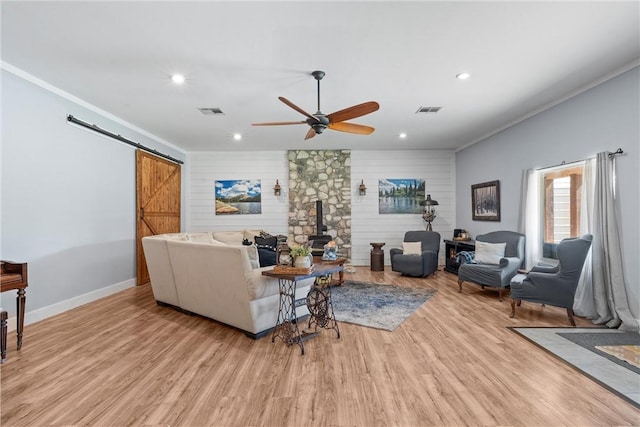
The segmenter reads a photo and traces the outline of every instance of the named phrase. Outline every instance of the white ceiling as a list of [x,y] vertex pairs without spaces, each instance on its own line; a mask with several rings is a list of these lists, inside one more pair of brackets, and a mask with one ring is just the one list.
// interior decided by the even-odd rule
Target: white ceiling
[[[455,149],[469,145],[604,80],[637,65],[640,56],[639,1],[572,2],[393,2],[389,1],[285,2],[185,2],[173,1],[41,2],[1,1],[2,62],[30,74],[187,151],[321,149]],[[251,122],[304,120],[303,116],[277,100],[282,95],[312,114],[316,109],[316,82],[310,74],[314,69],[327,72],[321,84],[321,110],[326,114],[373,99],[381,104],[379,111],[351,121],[377,128],[369,137],[328,130],[309,141],[303,141],[308,126],[251,127]],[[208,116],[198,112],[198,107],[220,107],[224,116]],[[175,72],[186,75],[186,84],[177,87],[168,77]],[[435,115],[415,114],[419,107],[442,106]],[[464,70],[473,76],[463,82],[454,77]],[[244,135],[240,143],[232,140],[236,131]],[[401,131],[409,136],[403,140],[397,138]]]

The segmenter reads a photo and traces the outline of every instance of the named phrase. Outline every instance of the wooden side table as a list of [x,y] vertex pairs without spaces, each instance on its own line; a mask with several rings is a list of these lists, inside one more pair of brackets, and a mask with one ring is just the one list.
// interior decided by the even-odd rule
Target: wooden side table
[[[340,257],[335,260],[323,260],[321,256],[313,256],[313,264],[316,265],[324,264],[327,265],[337,265],[343,267],[346,261],[346,258]],[[338,272],[338,279],[333,278],[333,275],[331,281],[330,286],[340,286],[344,284],[344,269],[340,269]]]
[[[301,354],[304,355],[304,346],[303,342],[317,335],[317,327],[336,330],[339,339],[340,335],[337,323],[335,320],[329,287],[329,292],[324,291],[317,286],[313,285],[306,298],[296,299],[295,295],[297,284],[300,280],[316,277],[330,275],[343,269],[342,264],[333,264],[323,263],[314,266],[313,270],[306,274],[295,274],[277,273],[273,270],[262,271],[262,275],[277,278],[279,282],[280,303],[277,321],[272,333],[272,343],[277,338],[281,339],[288,345],[298,345],[301,350]],[[296,308],[306,304],[310,312],[309,327],[315,326],[315,331],[309,334],[299,330]]]

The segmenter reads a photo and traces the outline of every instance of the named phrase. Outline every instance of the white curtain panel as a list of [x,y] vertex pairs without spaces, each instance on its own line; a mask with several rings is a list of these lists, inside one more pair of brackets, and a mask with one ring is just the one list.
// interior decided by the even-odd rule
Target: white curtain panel
[[[574,312],[577,316],[593,319],[598,317],[595,305],[593,287],[592,273],[593,269],[592,262],[592,248],[587,255],[576,291],[573,308]],[[595,185],[596,157],[585,160],[583,174],[582,193],[581,197],[582,203],[580,207],[580,228],[581,234],[594,234],[593,229],[594,195]]]
[[518,231],[526,236],[525,245],[525,261],[526,269],[529,270],[541,259],[540,230],[540,215],[541,207],[539,190],[540,182],[540,173],[533,169],[528,169],[522,172],[521,198]]
[[597,317],[593,322],[597,324],[604,324],[608,327],[631,331],[638,331],[638,325],[631,313],[629,308],[623,271],[621,249],[617,219],[617,204],[615,198],[615,157],[610,157],[608,152],[602,152],[597,155],[596,164],[593,221],[593,241],[592,246],[593,268],[592,272],[594,300]]

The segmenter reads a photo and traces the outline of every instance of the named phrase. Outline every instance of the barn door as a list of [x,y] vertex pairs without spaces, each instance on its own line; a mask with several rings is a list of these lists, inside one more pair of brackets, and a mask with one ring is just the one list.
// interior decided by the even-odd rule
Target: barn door
[[136,154],[137,234],[137,284],[142,285],[150,281],[142,246],[142,238],[146,236],[176,232],[180,232],[181,169],[179,165],[137,149]]

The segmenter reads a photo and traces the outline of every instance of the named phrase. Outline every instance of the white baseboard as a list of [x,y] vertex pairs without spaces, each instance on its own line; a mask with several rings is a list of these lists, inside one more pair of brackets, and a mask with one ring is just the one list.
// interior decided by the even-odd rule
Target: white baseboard
[[[111,295],[126,289],[136,286],[136,277],[128,280],[94,291],[63,301],[25,313],[25,326],[62,313],[69,310]],[[16,330],[17,324],[17,317],[15,316],[7,319],[8,332]],[[27,294],[27,303],[28,301],[28,292]]]

